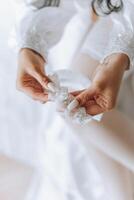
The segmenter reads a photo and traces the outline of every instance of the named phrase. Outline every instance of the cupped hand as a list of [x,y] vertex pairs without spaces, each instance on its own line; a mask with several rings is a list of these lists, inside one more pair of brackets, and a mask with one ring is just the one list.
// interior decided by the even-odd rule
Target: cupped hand
[[31,50],[26,48],[27,49],[22,49],[19,54],[18,64],[17,83],[17,89],[23,92],[32,98],[33,99],[42,102],[42,103],[47,102],[48,98],[47,90],[46,89],[49,82],[51,82],[51,80],[46,76],[44,68],[45,61],[44,60],[40,55],[35,52]]
[[84,107],[86,108],[86,112],[91,115],[96,115],[110,110],[114,108],[116,104],[117,99],[121,83],[122,78],[125,70],[128,65],[128,58],[127,56],[123,54],[118,54],[120,55],[113,55],[112,57],[108,58],[108,60],[102,64],[100,64],[94,74],[94,75],[91,86],[89,88],[82,91],[76,91],[71,94],[75,96],[75,100],[69,105],[69,109],[72,110],[76,109],[78,107]]

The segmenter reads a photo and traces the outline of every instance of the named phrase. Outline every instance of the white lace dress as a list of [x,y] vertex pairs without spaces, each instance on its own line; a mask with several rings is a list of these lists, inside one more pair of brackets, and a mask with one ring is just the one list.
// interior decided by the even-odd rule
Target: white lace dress
[[[74,37],[72,32],[75,31],[75,42],[74,46],[68,50],[67,44],[64,54],[69,54],[69,50],[71,50],[72,55],[75,52],[81,41],[84,43],[82,50],[83,52],[88,54],[98,60],[102,59],[108,55],[114,53],[123,52],[129,56],[130,60],[130,69],[128,73],[126,73],[126,79],[130,80],[126,83],[127,91],[125,91],[125,94],[133,95],[133,86],[134,82],[133,73],[134,43],[133,41],[134,37],[134,22],[133,9],[134,3],[132,0],[124,1],[124,7],[121,12],[116,14],[114,13],[107,17],[102,17],[93,28],[88,35],[86,34],[87,28],[91,25],[90,16],[90,5],[91,1],[86,0],[82,1],[78,0],[70,1],[62,0],[59,7],[45,7],[41,9],[35,9],[30,7],[24,9],[27,10],[23,16],[23,20],[19,25],[17,33],[17,45],[21,48],[27,47],[33,49],[42,55],[49,62],[49,57],[51,50],[56,45],[61,42],[65,34],[68,24],[75,24],[75,28],[70,31],[70,37]],[[129,95],[126,95],[121,98],[126,100],[121,101],[119,106],[131,117],[134,118],[134,113],[131,108],[132,102],[132,98],[125,98]],[[128,91],[131,86],[132,91]],[[111,24],[108,22],[111,21]],[[60,55],[63,56],[63,53]]]
[[[98,21],[89,34],[87,34],[89,26],[91,25],[90,16],[90,0],[62,0],[59,7],[45,7],[41,9],[30,7],[27,8],[22,20],[17,27],[17,42],[18,48],[29,48],[34,50],[41,54],[51,67],[59,66],[59,68],[64,68],[64,63],[66,59],[65,55],[74,55],[74,54],[80,46],[82,52],[88,54],[97,60],[101,60],[112,53],[122,52],[128,55],[130,62],[130,69],[126,73],[118,102],[118,107],[130,117],[134,120],[133,98],[134,100],[134,72],[133,68],[134,60],[134,4],[133,0],[124,0],[124,8],[120,13],[116,14],[114,13],[107,17],[103,17]],[[51,124],[47,128],[45,135],[45,153],[44,158],[46,172],[45,177],[44,193],[47,200],[57,199],[60,200],[93,200],[102,199],[111,200],[106,191],[107,186],[103,183],[103,179],[99,173],[99,171],[92,161],[90,154],[78,137],[67,127],[59,116],[55,113],[51,119],[46,121]],[[57,62],[53,63],[51,59],[52,55],[57,58]],[[62,46],[65,42],[68,37],[68,42]],[[74,44],[70,44],[72,40]]]

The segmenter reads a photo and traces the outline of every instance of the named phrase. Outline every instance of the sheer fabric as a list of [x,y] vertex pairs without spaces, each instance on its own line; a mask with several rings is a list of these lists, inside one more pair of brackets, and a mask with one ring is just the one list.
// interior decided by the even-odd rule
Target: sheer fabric
[[[87,0],[82,1],[76,0],[72,1],[62,0],[58,8],[49,7],[45,7],[41,9],[33,10],[31,14],[25,16],[19,29],[17,34],[19,39],[17,41],[20,48],[27,47],[33,49],[38,52],[47,60],[47,54],[50,48],[59,42],[63,34],[65,28],[67,24],[76,13],[78,13],[82,15],[86,15],[90,17],[90,7],[91,1]],[[124,6],[122,11],[118,13],[113,13],[106,19],[103,17],[101,20],[104,25],[99,25],[99,21],[97,25],[96,24],[98,30],[95,35],[95,40],[99,35],[99,40],[95,44],[90,46],[90,41],[86,41],[86,48],[91,54],[91,48],[93,52],[95,52],[96,56],[99,55],[103,58],[110,54],[122,52],[128,55],[131,65],[133,65],[134,53],[133,55],[134,47],[134,16],[133,12],[134,4],[132,0],[127,1],[123,0]],[[107,23],[108,18],[111,22],[110,28]],[[105,46],[106,41],[110,45]],[[91,34],[94,35],[94,30]],[[60,29],[58,26],[60,23]],[[105,39],[105,35],[107,36]]]
[[[134,42],[133,38],[134,34],[133,28],[134,24],[133,20],[134,16],[133,11],[134,6],[133,1],[124,1],[124,9],[118,14],[112,14],[106,18],[102,18],[93,26],[91,32],[87,32],[92,25],[90,18],[91,9],[90,5],[91,1],[85,0],[62,0],[59,7],[45,7],[41,9],[30,7],[26,8],[27,12],[18,24],[16,29],[17,31],[17,43],[18,49],[25,48],[29,48],[34,50],[41,54],[50,66],[56,65],[58,63],[50,61],[51,54],[54,47],[56,52],[57,46],[65,42],[66,34],[71,35],[73,30],[75,30],[75,34],[72,47],[74,55],[79,46],[82,53],[87,53],[97,60],[102,60],[108,55],[115,53],[122,52],[129,56],[131,66],[133,65],[133,46]],[[42,152],[40,164],[42,164],[44,172],[45,170],[44,177],[46,182],[43,189],[47,186],[47,190],[44,191],[44,195],[47,199],[51,199],[55,198],[65,200],[75,199],[80,200],[95,199],[104,199],[111,200],[107,192],[107,185],[102,176],[101,171],[95,163],[91,152],[87,149],[85,145],[66,123],[53,111],[53,106],[44,109],[45,114],[43,114],[46,124],[41,126],[46,132],[43,142],[39,141],[41,145],[40,153]],[[128,107],[132,107],[132,102],[130,102],[134,95],[133,90],[130,91],[123,86],[118,103],[118,105],[121,109],[130,115]],[[125,86],[132,83],[133,75],[133,69],[132,67],[126,75],[124,82]],[[59,54],[60,60],[63,55],[62,53],[64,47],[64,53],[68,55],[67,46],[61,45],[61,49]],[[132,98],[127,99],[127,106],[126,104],[124,93],[130,92]],[[131,108],[131,118],[134,119],[134,112]],[[69,28],[69,24],[73,25],[78,28]],[[50,113],[54,113],[53,114],[50,121]],[[126,26],[127,28],[127,34],[126,31]]]

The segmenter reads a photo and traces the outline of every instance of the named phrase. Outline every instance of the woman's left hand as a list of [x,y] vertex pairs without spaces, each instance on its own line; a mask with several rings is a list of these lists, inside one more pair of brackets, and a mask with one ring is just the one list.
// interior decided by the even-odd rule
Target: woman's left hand
[[129,61],[128,57],[124,54],[113,54],[113,55],[107,58],[103,64],[100,64],[94,74],[91,86],[87,89],[83,91],[76,91],[71,94],[77,98],[68,106],[69,110],[73,110],[77,107],[84,107],[86,108],[86,112],[91,115],[96,115],[110,110],[114,108],[116,104],[116,102],[120,87],[122,78],[125,70],[127,67],[129,63]]

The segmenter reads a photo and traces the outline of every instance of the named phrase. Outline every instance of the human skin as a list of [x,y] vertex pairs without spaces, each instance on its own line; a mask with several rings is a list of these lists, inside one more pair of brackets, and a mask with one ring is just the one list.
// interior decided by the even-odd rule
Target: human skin
[[93,115],[100,114],[100,113],[108,111],[114,108],[116,104],[116,102],[120,87],[124,72],[128,68],[129,62],[128,57],[124,54],[120,53],[122,54],[114,54],[106,58],[104,62],[103,63],[98,65],[95,71],[92,76],[92,82],[91,86],[83,91],[76,91],[72,93],[76,98],[76,99],[79,103],[79,106],[85,107],[88,114]]
[[[105,113],[101,123],[93,121],[84,128],[77,126],[73,126],[75,133],[79,134],[86,145],[87,148],[91,148],[91,144],[97,148],[98,152],[96,154],[93,148],[93,158],[101,172],[103,178],[104,178],[108,188],[107,187],[108,196],[111,196],[111,200],[126,200],[130,199],[129,194],[128,182],[126,180],[126,174],[127,168],[132,170],[134,170],[133,166],[134,166],[133,152],[134,152],[132,135],[134,127],[133,125],[125,116],[118,112],[113,110],[113,111]],[[102,65],[97,63],[97,67],[96,72],[91,73],[90,77],[91,77],[93,81],[95,77],[102,84],[94,84],[94,90],[96,90],[96,86],[102,85],[106,86],[107,82],[112,81],[111,75],[111,71],[113,74],[113,82],[115,77],[119,85],[114,82],[116,87],[114,94],[114,88],[115,87],[104,87],[106,91],[111,91],[114,95],[114,98],[110,98],[112,103],[108,109],[104,106],[99,105],[100,108],[106,111],[113,108],[116,102],[116,100],[120,86],[122,77],[128,64],[128,58],[124,55],[119,55],[119,57],[113,57],[112,62],[109,66],[107,62]],[[27,94],[25,86],[21,83],[19,89]],[[42,102],[42,99],[34,97],[38,94],[35,91],[32,96],[33,98]],[[46,84],[40,84],[40,81],[36,82],[36,84],[41,85],[42,90]],[[79,99],[77,96],[81,94],[81,92],[77,92],[73,94]],[[107,75],[107,79],[102,79],[102,75],[104,72],[106,77]],[[18,83],[24,82],[18,76]],[[88,69],[92,65],[91,60],[88,64]],[[43,65],[39,68],[43,69],[45,63],[43,59]],[[104,152],[108,155],[106,159],[102,152]],[[30,73],[31,80],[33,79],[32,74],[34,73]],[[33,61],[32,66],[32,72],[34,70]],[[87,96],[88,98],[88,91],[85,90]],[[120,67],[118,72],[116,66]],[[120,163],[127,167],[126,168],[119,164]],[[47,100],[47,93],[44,99]],[[81,102],[82,96],[81,96],[79,101]],[[45,75],[45,71],[44,73],[41,77]],[[108,69],[112,66],[111,70]],[[83,68],[82,62],[81,64],[82,68]],[[117,163],[114,161],[116,159]],[[97,78],[99,75],[99,79]],[[28,73],[25,68],[26,72]]]
[[[116,107],[109,112],[105,112],[100,122],[93,120],[88,124],[84,126],[80,126],[72,123],[73,122],[68,121],[67,124],[71,127],[72,127],[74,131],[77,130],[76,132],[87,145],[90,149],[90,147],[89,143],[91,143],[98,149],[104,152],[109,156],[121,163],[134,172],[134,140],[133,133],[134,127],[133,120],[129,118],[124,113],[120,112]],[[77,59],[73,61],[71,68],[75,71],[78,71],[84,74],[88,74],[90,79],[95,76],[94,75],[93,71],[99,66],[99,62],[98,61],[93,59],[91,56],[86,54],[80,53],[80,55],[77,55]],[[81,69],[81,67],[83,63],[83,67]],[[89,66],[92,64],[91,68]]]
[[[86,144],[87,148],[92,147],[88,144],[93,144],[97,148],[99,152],[105,152],[108,157],[106,160],[102,159],[102,155],[100,155],[100,159],[98,162],[98,157],[93,155],[93,157],[97,163],[102,173],[103,178],[106,177],[106,181],[109,189],[110,188],[109,181],[113,180],[113,184],[119,185],[117,191],[115,191],[115,187],[112,187],[111,194],[113,198],[111,199],[120,199],[127,200],[132,198],[128,198],[129,194],[129,188],[126,187],[127,184],[123,186],[121,185],[122,181],[122,174],[123,176],[123,182],[127,183],[126,182],[126,175],[124,178],[124,174],[127,173],[127,169],[119,166],[119,171],[118,166],[114,161],[115,160],[125,166],[129,169],[133,171],[134,170],[133,165],[133,135],[133,124],[124,116],[120,113],[113,110],[112,112],[107,112],[104,116],[101,123],[93,121],[88,125],[84,127],[78,127],[71,124],[70,128],[74,129],[74,131],[78,130],[77,133],[81,136],[81,140]],[[23,77],[27,78],[24,72],[26,70],[26,73],[30,73],[30,83],[27,79],[28,86],[31,88],[31,82],[33,79],[33,85],[36,77],[37,82],[35,84],[40,85],[43,90],[46,86],[47,81],[42,83],[37,77],[46,78],[45,72],[43,69],[45,62],[39,55],[32,51],[28,57],[25,63],[22,62],[25,57],[28,53],[21,55],[23,56],[19,63],[22,64],[19,77],[22,77],[22,79],[17,79],[23,83]],[[123,55],[117,55],[121,58],[118,61],[117,56],[113,63],[113,59],[109,64],[111,65],[106,64],[106,68],[97,64],[95,66],[100,67],[100,71],[97,67],[95,73],[91,70],[92,72],[90,76],[93,80],[97,73],[98,72],[102,74],[102,68],[106,70],[108,66],[108,68],[114,64],[119,62],[121,65],[121,69],[119,66],[119,74],[120,80],[117,79],[119,84],[118,87],[120,87],[122,77],[128,64],[128,58]],[[35,68],[34,65],[34,59],[36,59],[36,63],[40,65],[39,70],[36,69],[40,75],[40,76],[33,76]],[[112,71],[108,70],[109,74],[109,78],[105,80],[109,81],[111,76],[110,72],[114,71],[114,73],[118,72],[116,67],[113,67]],[[22,84],[20,89],[25,92],[27,90],[26,86]],[[24,68],[24,64],[26,64],[26,66],[30,66],[30,70],[27,70]],[[109,169],[110,173],[108,174],[105,173],[105,167]],[[86,63],[89,67],[92,62],[91,61]],[[34,96],[38,95],[35,91]],[[27,62],[30,62],[30,65],[27,65]],[[45,96],[45,100],[47,100],[47,96]],[[30,94],[27,91],[26,94]],[[110,160],[112,157],[114,160]],[[125,191],[124,188],[128,188]],[[21,71],[22,73],[23,76],[21,76]],[[104,80],[102,79],[96,79],[99,80]],[[109,163],[109,166],[106,164]],[[21,54],[19,58],[20,60]],[[41,92],[42,95],[42,89]],[[43,98],[44,101],[44,95]],[[117,92],[118,94],[118,89]]]
[[[97,68],[92,78],[92,84],[89,88],[82,91],[75,91],[73,94],[78,101],[80,106],[84,106],[89,114],[93,115],[108,111],[114,108],[118,94],[121,83],[122,78],[125,71],[128,66],[128,61],[129,63],[128,57],[124,54],[116,54],[108,57],[103,64],[100,64]],[[17,87],[18,89],[28,95],[35,100],[42,102],[47,102],[48,96],[46,89],[48,84],[51,80],[47,77],[44,69],[45,61],[40,55],[32,50],[25,48],[20,51],[18,59]]]
[[[127,67],[129,62],[128,57],[124,54],[116,54],[108,57],[103,64],[98,65],[94,74],[92,78],[92,83],[91,87],[82,92],[74,92],[73,94],[76,98],[81,106],[84,106],[89,114],[93,115],[113,109],[115,105],[119,90],[121,82],[124,72]],[[35,100],[42,102],[47,102],[48,98],[48,95],[46,91],[47,85],[51,80],[46,76],[44,67],[45,65],[45,61],[43,57],[36,52],[28,48],[24,48],[19,52],[18,63],[17,86],[17,88],[28,95]],[[94,24],[100,19],[96,16],[93,11],[91,14],[91,18]]]
[[[108,197],[111,200],[133,200],[133,186],[132,182],[134,169],[134,140],[133,133],[134,127],[133,120],[129,119],[126,115],[116,109],[116,108],[111,111],[104,113],[103,117],[100,122],[93,120],[86,125],[82,126],[76,124],[71,121],[67,121],[67,125],[73,132],[75,134],[79,137],[80,141],[83,142],[84,146],[89,152],[89,156],[96,165],[100,173],[105,185]],[[94,71],[96,71],[99,66],[99,61],[95,60],[88,54],[80,52],[75,58],[72,63],[71,66],[72,69],[86,75],[88,74],[89,79],[92,79],[94,76]],[[129,172],[132,171],[132,173]]]
[[47,85],[50,81],[48,77],[45,74],[45,68],[44,70],[45,61],[39,54],[30,49],[24,48],[26,49],[21,49],[20,53],[19,51],[18,62],[18,69],[16,85],[17,85],[17,89],[23,92],[27,95],[31,97],[33,99],[42,102],[46,102],[48,98],[47,92],[45,92],[47,87]]

